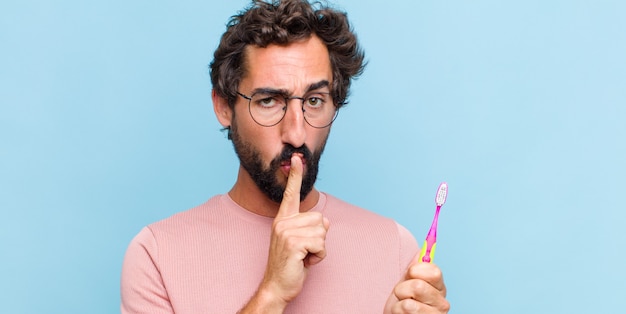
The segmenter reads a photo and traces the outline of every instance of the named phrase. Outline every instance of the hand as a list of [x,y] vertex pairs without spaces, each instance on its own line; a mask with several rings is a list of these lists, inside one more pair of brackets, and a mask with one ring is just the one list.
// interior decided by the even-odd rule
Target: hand
[[285,306],[301,292],[306,276],[309,267],[322,261],[326,255],[325,244],[325,238],[330,222],[318,212],[310,212],[300,213],[300,194],[303,171],[302,158],[300,154],[294,154],[291,158],[291,166],[282,202],[273,223],[267,267],[261,284],[258,291],[246,308],[253,307],[250,303],[256,303],[257,308],[263,308],[263,313],[276,312],[282,312]]
[[397,284],[387,302],[385,308],[385,313],[399,314],[418,313],[448,313],[450,306],[445,298],[446,294],[446,290],[441,271],[435,264],[419,262],[419,253],[414,259],[407,270],[405,279]]

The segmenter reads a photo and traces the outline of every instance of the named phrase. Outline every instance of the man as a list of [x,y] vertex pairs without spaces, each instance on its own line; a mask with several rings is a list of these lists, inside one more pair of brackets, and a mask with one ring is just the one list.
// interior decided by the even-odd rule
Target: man
[[434,264],[417,262],[418,247],[415,240],[406,229],[391,220],[348,204],[314,188],[319,160],[338,110],[345,103],[351,79],[362,72],[363,56],[344,14],[325,7],[315,8],[303,0],[285,0],[276,3],[255,2],[245,11],[231,20],[211,63],[212,98],[217,118],[228,132],[240,161],[238,177],[228,194],[215,196],[204,204],[144,228],[129,245],[123,266],[121,287],[122,313],[446,313],[449,307],[441,272]]

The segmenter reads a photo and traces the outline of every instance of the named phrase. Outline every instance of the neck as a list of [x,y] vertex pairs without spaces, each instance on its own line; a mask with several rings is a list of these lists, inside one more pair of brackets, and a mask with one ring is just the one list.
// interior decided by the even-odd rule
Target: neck
[[[246,170],[240,166],[238,174],[237,180],[232,188],[228,193],[232,200],[245,209],[251,212],[262,216],[271,217],[275,217],[278,212],[281,203],[274,202],[263,193],[254,182]],[[316,205],[319,199],[319,192],[314,187],[311,192],[300,202],[300,212],[304,212],[308,211]]]

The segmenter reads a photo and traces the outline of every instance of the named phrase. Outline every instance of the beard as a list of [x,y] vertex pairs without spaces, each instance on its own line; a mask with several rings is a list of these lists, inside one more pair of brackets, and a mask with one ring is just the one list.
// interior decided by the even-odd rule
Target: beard
[[278,179],[282,162],[290,162],[292,154],[299,153],[304,157],[305,164],[300,193],[300,201],[304,200],[305,198],[312,190],[317,177],[319,165],[319,161],[327,141],[327,136],[323,141],[316,151],[312,152],[306,145],[297,148],[289,144],[285,145],[280,154],[271,160],[268,167],[264,166],[260,151],[249,142],[244,141],[239,135],[234,117],[233,122],[229,131],[229,136],[232,140],[235,151],[240,161],[241,166],[246,170],[251,177],[258,188],[271,200],[278,203],[282,202],[284,192],[286,185],[286,178],[284,184],[281,184]]

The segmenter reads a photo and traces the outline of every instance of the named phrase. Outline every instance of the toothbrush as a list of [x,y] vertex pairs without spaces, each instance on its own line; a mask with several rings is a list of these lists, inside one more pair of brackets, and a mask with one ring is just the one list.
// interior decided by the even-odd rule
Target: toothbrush
[[426,263],[430,263],[434,259],[434,255],[436,246],[436,239],[438,218],[440,210],[447,198],[448,186],[446,182],[444,182],[439,185],[437,193],[435,198],[436,208],[436,212],[432,223],[419,256],[419,260]]

